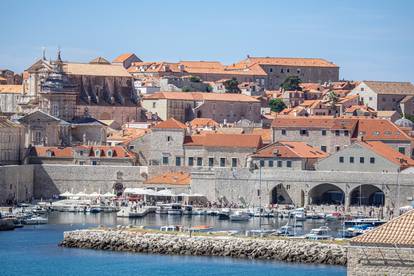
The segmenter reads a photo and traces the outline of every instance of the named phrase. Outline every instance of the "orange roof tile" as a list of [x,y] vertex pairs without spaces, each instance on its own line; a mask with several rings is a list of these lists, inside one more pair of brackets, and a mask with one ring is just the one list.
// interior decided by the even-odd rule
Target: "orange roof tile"
[[35,146],[37,147],[33,147],[33,150],[36,155],[36,156],[43,157],[48,157],[48,152],[52,153],[51,154],[51,157],[60,158],[72,158],[73,156],[73,148],[71,147],[65,147],[63,148],[55,147]]
[[380,155],[390,161],[398,165],[402,168],[411,167],[409,166],[414,166],[414,160],[399,152],[382,142],[378,141],[358,141],[357,143],[363,146],[364,147],[369,149]]
[[386,119],[366,118],[358,118],[358,136],[363,136],[363,140],[373,140],[371,141],[380,140],[394,140],[407,141],[411,141],[411,138],[394,124],[390,121]]
[[186,129],[187,127],[186,125],[179,121],[173,118],[170,118],[169,120],[163,121],[159,123],[155,126],[152,128],[157,129]]
[[21,94],[23,91],[23,86],[21,85],[0,85],[0,93],[6,93]]
[[324,158],[328,156],[328,154],[317,149],[309,145],[304,142],[276,142],[258,150],[252,157],[269,158],[277,157],[280,158]]
[[215,121],[213,119],[207,118],[194,118],[190,123],[191,126],[196,128],[203,127],[216,127],[220,125]]
[[366,85],[372,89],[375,93],[382,94],[393,94],[410,95],[414,95],[414,85],[409,82],[396,82],[374,81],[363,81]]
[[[129,158],[133,157],[133,154],[127,151],[124,147],[120,146],[77,146],[75,150],[79,150],[83,149],[89,151],[89,156],[94,157],[101,157],[120,158]],[[107,154],[108,150],[112,150],[112,156],[108,156]],[[101,155],[97,156],[96,155],[96,151],[99,150]]]
[[256,63],[262,65],[280,65],[289,66],[310,67],[338,67],[337,65],[324,59],[316,58],[296,58],[276,57],[250,57],[240,63]]
[[133,53],[126,53],[122,54],[115,58],[112,62],[115,63],[122,63],[126,60],[133,55],[135,54]]
[[200,135],[185,136],[184,145],[187,146],[202,146],[206,147],[243,148],[254,148],[256,149],[262,146],[262,140],[260,135],[246,134],[234,134],[212,133],[204,133]]
[[254,127],[251,134],[258,135],[260,135],[262,138],[263,143],[270,143],[271,141],[271,129],[255,128]]
[[414,247],[414,210],[411,210],[398,217],[397,217],[382,225],[364,234],[357,237],[351,239],[350,242],[351,245],[363,245],[365,246],[369,245],[380,246],[403,247]]
[[158,175],[148,179],[148,180],[144,181],[145,184],[154,184],[175,185],[190,185],[191,181],[191,177],[189,173],[181,172],[167,172],[167,173],[160,175]]
[[339,129],[353,130],[357,123],[356,119],[335,118],[324,116],[314,116],[310,117],[278,117],[272,121],[272,127],[277,128],[304,128],[309,129],[313,128],[320,129],[330,129],[341,130]]

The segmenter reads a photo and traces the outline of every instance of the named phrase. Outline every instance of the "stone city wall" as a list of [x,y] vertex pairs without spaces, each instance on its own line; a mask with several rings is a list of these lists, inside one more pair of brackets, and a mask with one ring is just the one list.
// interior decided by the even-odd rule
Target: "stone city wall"
[[33,188],[34,165],[20,166],[14,165],[16,166],[6,166],[0,167],[0,205],[10,204],[15,201],[26,201],[30,200],[33,196],[34,186]]
[[324,243],[299,240],[253,238],[222,236],[209,237],[207,236],[192,236],[181,234],[164,234],[139,231],[110,229],[104,230],[82,230],[67,232],[64,233],[64,238],[60,245],[66,247],[119,251],[160,254],[179,255],[216,256],[282,261],[321,264],[342,265],[346,265],[346,248],[341,245],[330,243]]

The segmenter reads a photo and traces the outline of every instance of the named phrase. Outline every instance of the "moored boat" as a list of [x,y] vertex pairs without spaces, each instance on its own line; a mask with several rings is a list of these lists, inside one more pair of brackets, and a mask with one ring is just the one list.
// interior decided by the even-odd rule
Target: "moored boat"
[[243,211],[236,211],[236,212],[230,215],[230,220],[233,221],[248,221],[250,219],[250,215],[247,213]]

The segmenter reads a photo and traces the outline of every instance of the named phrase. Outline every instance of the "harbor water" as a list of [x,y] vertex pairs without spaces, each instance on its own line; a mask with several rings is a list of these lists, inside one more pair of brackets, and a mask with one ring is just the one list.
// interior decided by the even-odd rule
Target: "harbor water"
[[[157,227],[161,225],[178,224],[190,226],[203,224],[212,226],[219,230],[258,229],[258,218],[254,218],[248,222],[236,223],[218,220],[217,217],[203,216],[184,217],[176,216],[162,216],[151,214],[141,219],[134,220],[123,218],[117,218],[115,214],[96,214],[64,213],[54,212],[49,215],[49,224],[33,226],[28,226],[12,231],[0,232],[0,275],[120,275],[237,275],[346,275],[345,267],[286,263],[271,261],[258,261],[241,259],[206,257],[154,255],[89,250],[85,249],[69,249],[56,246],[62,240],[64,231],[91,227],[99,225],[113,226],[120,224],[147,225]],[[276,227],[275,223],[283,226],[287,221],[270,221],[263,219],[263,228]],[[323,225],[323,222],[312,221],[304,223],[304,231]]]

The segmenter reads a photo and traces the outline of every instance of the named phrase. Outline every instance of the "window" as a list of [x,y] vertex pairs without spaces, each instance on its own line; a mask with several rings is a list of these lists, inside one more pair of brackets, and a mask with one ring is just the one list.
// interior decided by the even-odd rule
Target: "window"
[[397,100],[394,98],[392,98],[392,101],[395,102]]
[[290,69],[285,70],[287,71],[288,74],[290,71]]
[[35,133],[35,137],[34,141],[36,145],[37,145],[41,144],[42,138],[42,133],[40,131],[36,131]]
[[308,133],[306,129],[301,129],[300,131],[300,135],[307,135],[307,133]]
[[112,157],[112,150],[108,150],[107,152],[107,156],[110,157]]
[[260,160],[259,165],[260,163],[260,167],[264,167],[265,163],[264,160]]
[[268,163],[268,167],[273,167],[274,166],[273,161],[274,160],[269,160]]
[[360,162],[361,164],[364,163],[364,157],[360,157]]
[[373,157],[370,158],[370,163],[373,164],[375,163],[375,158]]
[[386,100],[386,98],[384,96],[382,99],[382,102],[385,102]]
[[405,154],[405,148],[403,147],[399,147],[398,150],[400,153]]
[[289,159],[286,163],[286,166],[290,168],[291,166],[292,168],[292,163]]
[[284,69],[282,68],[280,72],[283,73],[284,73]]
[[286,135],[286,130],[284,129],[282,129],[281,132],[282,135]]
[[364,91],[364,87],[362,87],[361,86],[360,91]]
[[47,157],[52,157],[52,151],[47,151]]
[[135,148],[135,146],[133,145],[129,145],[129,150],[134,150]]
[[79,165],[85,165],[85,161],[79,161]]
[[237,167],[237,162],[238,164],[237,159],[238,158],[232,158],[232,165],[233,169],[235,167]]
[[95,152],[95,156],[98,157],[100,156],[100,150],[96,150]]
[[202,157],[197,157],[197,166],[202,166],[203,164],[203,162],[201,161],[203,161]]
[[335,130],[335,136],[340,136],[340,131],[339,130]]
[[225,167],[226,163],[226,158],[220,158],[220,167]]
[[349,160],[350,163],[354,163],[354,157],[350,157]]
[[175,163],[176,166],[181,166],[181,157],[176,157],[176,163],[175,161],[176,165]]
[[344,163],[344,157],[342,156],[340,157],[339,158],[339,163]]
[[340,150],[340,146],[336,146],[335,149],[337,152]]
[[189,157],[188,160],[188,166],[193,166],[194,164],[194,158],[193,157]]
[[210,158],[212,157],[208,158],[208,165],[209,167],[213,167],[214,165],[214,158]]
[[371,97],[369,97],[369,101],[372,101],[374,99]]
[[96,160],[92,160],[92,165],[97,165],[97,161]]
[[163,164],[164,165],[168,165],[169,163],[169,158],[166,156],[164,156],[162,160]]
[[347,130],[344,131],[344,136],[349,136],[349,131]]
[[82,149],[80,152],[79,150],[79,155],[82,156],[84,155],[84,153]]
[[301,69],[297,69],[297,74],[300,74],[301,73]]
[[171,136],[167,136],[167,140],[168,142],[172,141],[172,137]]
[[274,71],[273,70],[271,67],[269,70],[270,73]]
[[278,161],[277,162],[277,167],[282,167],[282,161],[280,160]]
[[321,151],[326,152],[327,152],[327,147],[325,146],[321,146]]
[[323,135],[321,136],[326,136],[326,130],[322,130],[321,134]]

